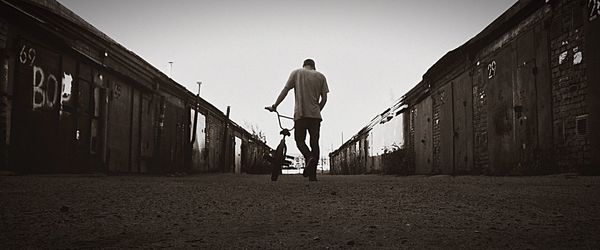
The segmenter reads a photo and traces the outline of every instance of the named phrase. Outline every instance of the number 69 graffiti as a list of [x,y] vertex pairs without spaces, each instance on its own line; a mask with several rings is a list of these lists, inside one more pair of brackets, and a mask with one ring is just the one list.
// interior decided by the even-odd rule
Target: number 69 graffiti
[[36,59],[37,53],[35,49],[33,48],[29,48],[25,45],[23,45],[20,51],[19,56],[19,61],[23,64],[27,64],[32,67]]

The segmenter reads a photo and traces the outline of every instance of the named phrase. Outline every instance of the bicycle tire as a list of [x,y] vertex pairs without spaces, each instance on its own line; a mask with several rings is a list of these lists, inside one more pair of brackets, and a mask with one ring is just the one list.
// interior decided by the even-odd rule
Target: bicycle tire
[[279,176],[282,172],[282,166],[285,159],[287,148],[283,139],[278,146],[273,156],[274,159],[272,164],[271,171],[271,181],[277,181]]

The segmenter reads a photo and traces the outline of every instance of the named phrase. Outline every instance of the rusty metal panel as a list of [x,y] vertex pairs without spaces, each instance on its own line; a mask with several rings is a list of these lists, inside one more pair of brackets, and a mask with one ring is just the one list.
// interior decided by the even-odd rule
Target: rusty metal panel
[[519,172],[527,172],[531,173],[532,168],[537,168],[536,159],[536,155],[538,145],[536,91],[535,74],[536,66],[535,59],[534,36],[533,29],[517,37],[517,74],[513,96],[513,109],[515,117],[515,145],[516,155],[518,162]]
[[453,83],[453,109],[454,119],[453,123],[454,127],[453,138],[454,136],[454,167],[453,174],[463,174],[468,173],[472,169],[473,161],[473,130],[472,93],[472,79],[468,72],[465,72],[458,77],[457,77]]
[[432,170],[433,147],[432,142],[432,101],[431,97],[427,97],[415,106],[414,112],[415,112],[415,162],[416,165],[415,174],[430,174]]
[[513,97],[515,70],[515,50],[512,44],[501,49],[489,63],[487,69],[488,81],[487,86],[488,90],[487,107],[488,140],[490,163],[492,170],[495,174],[506,174],[512,171],[515,165],[514,148],[515,143],[514,139],[515,133],[514,122]]
[[131,138],[130,142],[131,144],[131,172],[141,172],[140,167],[141,145],[140,147],[141,139],[141,105],[141,96],[140,91],[133,88],[132,91],[132,102],[131,106],[132,110],[131,117]]
[[58,132],[59,116],[58,112],[60,92],[60,67],[61,63],[59,55],[49,49],[35,43],[23,40],[15,49],[17,63],[14,80],[14,103],[11,127],[13,131],[12,142],[14,149],[16,165],[21,167],[17,171],[42,173],[49,172],[54,172],[57,167],[57,155],[59,151],[56,145],[58,141]]
[[441,104],[439,117],[439,121],[434,122],[439,123],[440,133],[440,146],[439,144],[440,155],[439,170],[441,174],[452,174],[454,165],[454,144],[453,107],[453,82],[449,82],[440,88],[438,97]]
[[130,146],[131,106],[131,86],[116,80],[110,81],[111,95],[109,102],[108,136],[107,140],[109,172],[130,172]]

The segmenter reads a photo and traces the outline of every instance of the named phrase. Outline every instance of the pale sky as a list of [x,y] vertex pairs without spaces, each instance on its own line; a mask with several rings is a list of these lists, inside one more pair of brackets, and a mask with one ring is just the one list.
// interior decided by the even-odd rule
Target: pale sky
[[[275,116],[262,108],[274,102],[292,70],[299,68],[305,58],[314,58],[318,71],[326,75],[330,90],[321,128],[321,151],[323,156],[342,145],[342,132],[346,141],[374,117],[386,109],[421,80],[423,74],[444,54],[468,41],[517,1],[513,0],[457,0],[453,1],[427,0],[404,1],[398,0],[322,0],[288,1],[282,0],[238,1],[216,0],[176,0],[170,1],[146,0],[58,0],[63,4],[100,30],[168,75],[169,61],[173,61],[173,79],[194,93],[198,92],[196,81],[203,81],[201,96],[224,112],[231,105],[231,119],[242,126],[253,124],[265,133],[270,147],[276,147],[280,138]],[[279,106],[279,111],[291,116],[293,112],[293,92],[289,92],[287,99]],[[298,154],[292,137],[288,142],[289,154]]]

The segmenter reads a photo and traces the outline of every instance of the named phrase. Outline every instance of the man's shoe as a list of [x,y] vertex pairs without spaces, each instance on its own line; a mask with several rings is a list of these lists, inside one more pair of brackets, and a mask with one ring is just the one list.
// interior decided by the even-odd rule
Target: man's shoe
[[312,173],[313,172],[311,167],[314,163],[316,161],[312,156],[308,161],[304,169],[303,173],[303,177],[309,177]]
[[310,161],[309,159],[309,163],[307,166],[308,172],[307,174],[309,178],[309,181],[317,181],[316,174],[317,167],[318,163],[316,159],[311,157]]

